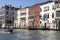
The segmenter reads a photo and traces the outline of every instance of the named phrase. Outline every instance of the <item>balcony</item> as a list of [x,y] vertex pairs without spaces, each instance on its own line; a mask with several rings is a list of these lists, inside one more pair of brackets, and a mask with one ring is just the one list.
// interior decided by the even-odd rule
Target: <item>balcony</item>
[[26,17],[26,12],[22,13],[21,12],[20,17]]
[[33,16],[35,15],[29,15],[29,21],[33,21],[35,17]]
[[26,17],[22,17],[24,18],[20,18],[21,22],[26,21]]
[[29,19],[29,21],[34,21],[34,19]]
[[22,18],[26,17],[26,15],[22,15],[22,16],[19,17]]

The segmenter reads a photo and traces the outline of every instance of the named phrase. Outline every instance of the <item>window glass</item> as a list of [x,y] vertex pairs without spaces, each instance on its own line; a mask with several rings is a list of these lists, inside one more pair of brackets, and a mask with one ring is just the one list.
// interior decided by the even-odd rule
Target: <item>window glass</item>
[[20,16],[25,15],[27,14],[25,13],[21,13]]
[[24,18],[21,18],[21,21],[25,21],[26,20],[25,16]]
[[29,19],[34,19],[34,16],[30,16]]
[[42,15],[40,15],[40,19],[42,19]]
[[54,12],[52,15],[52,18],[54,18]]
[[57,17],[60,17],[60,11],[57,11],[56,14]]
[[49,14],[44,14],[43,19],[43,20],[47,20],[49,18]]
[[44,12],[47,11],[49,11],[49,6],[45,6],[44,8]]
[[6,11],[6,15],[8,15],[8,11]]
[[60,8],[60,4],[55,5],[58,7],[56,8]]
[[54,9],[56,9],[54,5],[52,5],[52,9],[56,10]]
[[42,9],[40,7],[40,12],[42,12]]

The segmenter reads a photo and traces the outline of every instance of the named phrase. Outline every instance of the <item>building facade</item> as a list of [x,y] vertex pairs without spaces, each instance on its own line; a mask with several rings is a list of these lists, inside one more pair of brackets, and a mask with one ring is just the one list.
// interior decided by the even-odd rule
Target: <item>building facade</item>
[[12,5],[7,6],[7,5],[1,8],[0,11],[0,26],[3,27],[8,26],[12,26],[18,28],[26,28],[31,27],[40,28],[44,28],[45,27],[51,29],[59,29],[60,27],[60,1],[58,0],[56,1],[49,1],[42,3],[37,4],[24,8],[17,8],[10,6]]
[[60,3],[56,3],[56,7],[55,5],[56,9],[56,17],[55,17],[56,29],[60,29]]
[[4,27],[5,25],[5,8],[1,8],[0,11],[0,27]]
[[[50,1],[48,2],[47,2],[40,4],[40,12],[41,20],[40,18],[41,27],[44,27],[51,29],[56,29],[56,26],[54,22],[55,22],[55,19],[56,15],[55,17],[56,12],[55,7],[55,2]],[[42,26],[42,25],[43,25],[44,26]]]
[[10,6],[6,5],[0,9],[0,25],[1,27],[14,26],[14,20],[15,8],[10,5],[8,5]]
[[60,27],[60,20],[59,22],[60,18],[60,14],[59,16],[60,8],[59,10],[60,5],[59,7],[60,3],[59,5],[59,0],[57,1],[48,1],[43,3],[37,4],[24,8],[18,10],[17,13],[17,21],[15,21],[17,24],[18,29],[19,27],[22,28],[31,27],[44,28],[45,27],[51,29],[56,29],[60,28],[59,25]]
[[17,12],[17,27],[20,28],[24,28],[28,27],[28,15],[29,17],[28,12],[29,11],[28,8],[21,8],[23,9],[19,9]]
[[[41,22],[40,26],[41,25],[40,27],[44,27],[46,26],[46,28],[53,29],[60,29],[60,14],[59,16],[60,10],[60,0],[56,0],[58,1],[53,1],[55,2],[51,1],[44,3],[40,4],[40,10],[41,14],[40,12],[41,18],[40,20]],[[42,25],[43,25],[44,26],[42,26]]]
[[35,5],[28,7],[29,9],[29,14],[28,12],[29,16],[29,27],[33,27],[38,28],[39,26],[39,24],[40,20],[39,22],[40,18],[40,5]]

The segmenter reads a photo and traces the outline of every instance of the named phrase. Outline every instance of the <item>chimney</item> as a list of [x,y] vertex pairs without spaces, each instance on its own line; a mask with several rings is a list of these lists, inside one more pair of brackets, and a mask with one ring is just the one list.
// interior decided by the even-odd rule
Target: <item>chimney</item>
[[48,0],[48,2],[52,2],[52,0]]
[[20,4],[20,10],[22,6]]
[[12,8],[11,4],[7,5],[9,6],[9,10],[11,10],[11,6]]
[[53,0],[49,0],[47,1],[51,1]]

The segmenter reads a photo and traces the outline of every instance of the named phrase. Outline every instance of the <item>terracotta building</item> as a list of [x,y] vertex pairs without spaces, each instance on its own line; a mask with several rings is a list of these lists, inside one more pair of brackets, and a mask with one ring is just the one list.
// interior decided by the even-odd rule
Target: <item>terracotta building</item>
[[60,0],[56,0],[56,1],[60,3]]
[[29,26],[32,27],[38,27],[39,26],[39,22],[40,18],[39,19],[40,11],[40,6],[38,5],[32,5],[34,6],[30,6],[29,9]]

